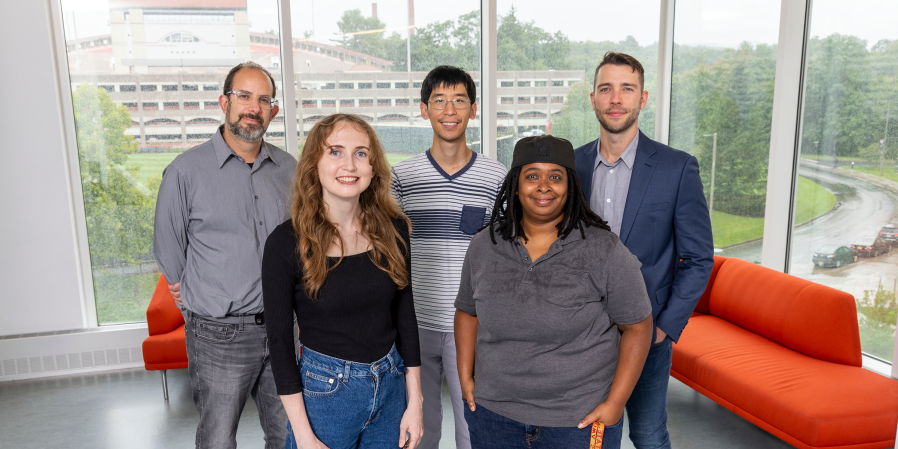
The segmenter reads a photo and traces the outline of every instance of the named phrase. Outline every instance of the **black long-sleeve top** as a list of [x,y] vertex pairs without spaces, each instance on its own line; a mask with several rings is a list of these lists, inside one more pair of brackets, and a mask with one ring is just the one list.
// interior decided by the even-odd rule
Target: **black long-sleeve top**
[[[266,241],[262,265],[262,286],[271,365],[279,396],[302,393],[301,377],[296,366],[293,326],[294,312],[299,326],[302,344],[312,350],[333,357],[361,363],[370,363],[384,357],[395,344],[406,366],[415,367],[421,365],[417,325],[411,284],[400,290],[388,274],[373,264],[369,252],[346,256],[336,268],[329,272],[316,301],[305,294],[299,262],[296,252],[296,237],[291,219],[273,231]],[[405,220],[394,220],[394,224],[405,242],[405,248],[409,248],[409,230]],[[410,274],[410,251],[405,250],[406,267]],[[339,258],[328,257],[328,266],[333,266]]]

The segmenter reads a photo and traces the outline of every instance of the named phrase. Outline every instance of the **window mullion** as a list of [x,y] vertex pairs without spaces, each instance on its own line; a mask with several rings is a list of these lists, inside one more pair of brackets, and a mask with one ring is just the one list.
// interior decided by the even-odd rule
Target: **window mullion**
[[654,94],[656,102],[655,135],[655,140],[665,144],[669,143],[671,93],[672,79],[672,59],[673,55],[675,0],[661,0],[660,13],[658,52],[657,87]]
[[293,55],[292,25],[290,12],[291,0],[278,0],[279,10],[281,68],[284,104],[283,111],[285,130],[285,148],[288,153],[298,156],[296,100],[296,92],[295,73]]
[[783,272],[788,272],[789,245],[794,204],[800,122],[802,83],[811,1],[782,0],[774,89],[770,150],[761,261],[763,266]]
[[497,107],[498,103],[497,90],[497,0],[481,0],[481,77],[479,113],[481,118],[481,147],[483,155],[497,160]]
[[63,134],[63,154],[66,167],[65,174],[67,179],[69,207],[69,211],[72,218],[75,244],[75,260],[81,305],[83,328],[98,327],[98,319],[88,241],[87,225],[81,179],[71,83],[63,24],[61,7],[58,1],[48,0],[54,51],[53,59],[56,70],[58,108],[61,112],[59,124]]

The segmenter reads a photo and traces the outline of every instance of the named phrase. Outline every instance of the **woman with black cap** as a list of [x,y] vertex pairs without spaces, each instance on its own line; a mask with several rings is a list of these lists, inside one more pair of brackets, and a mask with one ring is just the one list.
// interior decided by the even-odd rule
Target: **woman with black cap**
[[589,209],[576,174],[573,147],[568,141],[549,136],[523,138],[515,147],[511,168],[500,190],[488,225],[472,240],[466,255],[456,304],[455,332],[462,393],[470,408],[465,411],[473,448],[619,448],[621,439],[623,410],[644,365],[652,334],[651,308],[638,262],[599,216]]

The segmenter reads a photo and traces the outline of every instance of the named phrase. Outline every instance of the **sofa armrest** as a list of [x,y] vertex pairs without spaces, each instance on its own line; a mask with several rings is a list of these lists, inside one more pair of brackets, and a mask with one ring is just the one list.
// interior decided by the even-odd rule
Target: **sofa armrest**
[[168,289],[168,284],[164,275],[160,275],[159,281],[157,285],[147,310],[147,322],[149,335],[156,335],[168,333],[176,329],[184,323],[183,316],[179,308],[175,305],[175,301]]

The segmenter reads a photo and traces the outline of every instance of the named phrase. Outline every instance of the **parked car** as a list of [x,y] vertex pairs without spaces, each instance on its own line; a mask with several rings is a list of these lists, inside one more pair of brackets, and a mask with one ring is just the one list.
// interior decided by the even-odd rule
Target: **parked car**
[[853,254],[857,257],[877,257],[882,254],[889,253],[892,246],[881,237],[866,237],[855,240],[855,243],[850,245]]
[[888,242],[893,245],[898,244],[898,228],[893,224],[887,224],[881,228],[878,234],[882,239]]
[[826,246],[817,250],[814,254],[812,259],[815,266],[820,267],[841,267],[839,266],[850,264],[854,262],[854,257],[850,249],[845,246]]

